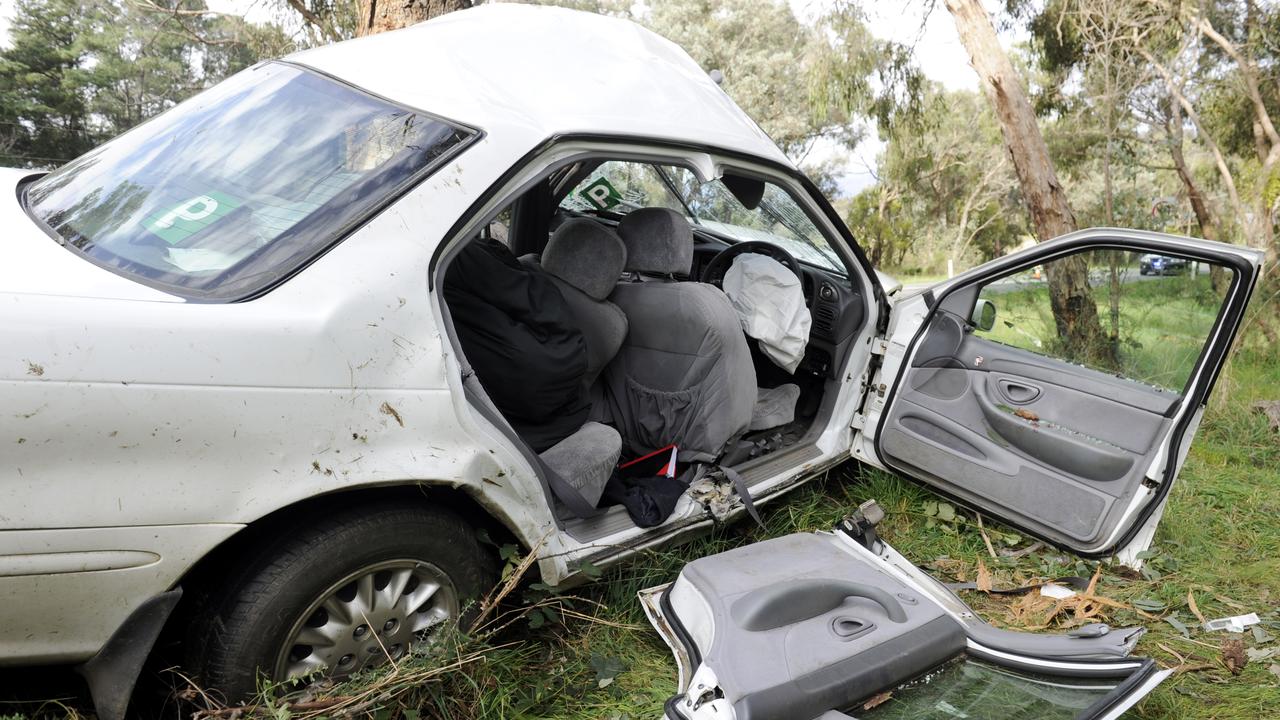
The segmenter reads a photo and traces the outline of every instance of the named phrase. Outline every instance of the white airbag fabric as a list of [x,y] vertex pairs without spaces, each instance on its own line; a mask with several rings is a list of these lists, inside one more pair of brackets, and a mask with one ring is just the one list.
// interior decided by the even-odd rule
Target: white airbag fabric
[[723,279],[723,289],[739,316],[744,332],[749,336],[758,340],[761,351],[781,368],[793,374],[802,359],[808,341],[812,319],[805,302],[800,279],[784,265],[769,257],[760,254],[748,253],[736,257]]

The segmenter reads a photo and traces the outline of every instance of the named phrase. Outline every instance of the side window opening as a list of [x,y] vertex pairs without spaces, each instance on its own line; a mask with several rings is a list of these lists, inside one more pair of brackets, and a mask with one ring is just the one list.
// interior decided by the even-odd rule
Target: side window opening
[[[975,335],[1013,347],[1070,362],[1168,390],[1182,392],[1217,320],[1223,302],[1213,287],[1212,264],[1187,258],[1154,255],[1118,250],[1098,250],[1077,254],[990,281],[980,290],[978,310],[987,303],[995,309],[994,322],[988,330],[979,321]],[[1051,301],[1049,278],[1069,262],[1084,263],[1094,304],[1073,310],[1078,323],[1096,323],[1102,331],[1091,336],[1063,331]]]

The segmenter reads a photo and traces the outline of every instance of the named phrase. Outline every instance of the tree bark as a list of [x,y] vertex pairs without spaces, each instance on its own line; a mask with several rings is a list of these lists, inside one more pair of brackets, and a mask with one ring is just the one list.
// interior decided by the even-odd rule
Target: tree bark
[[[1037,238],[1043,241],[1074,231],[1076,220],[1064,190],[1057,178],[1035,115],[1021,81],[1000,44],[990,19],[978,0],[945,0],[945,4],[955,21],[958,33],[999,122]],[[1096,303],[1089,283],[1087,262],[1080,254],[1049,263],[1046,267],[1051,307],[1059,340],[1063,351],[1077,359],[1114,360],[1099,320]]]
[[473,4],[471,0],[359,0],[359,24],[356,29],[356,36],[369,35],[410,26],[456,10],[470,8]]
[[[1199,188],[1186,162],[1183,152],[1183,143],[1184,133],[1181,106],[1171,94],[1165,125],[1170,155],[1176,172],[1186,192],[1202,236],[1206,239],[1220,241],[1218,226],[1211,209]],[[1226,272],[1221,266],[1215,264],[1210,267],[1211,286],[1219,296],[1225,296],[1228,280]]]

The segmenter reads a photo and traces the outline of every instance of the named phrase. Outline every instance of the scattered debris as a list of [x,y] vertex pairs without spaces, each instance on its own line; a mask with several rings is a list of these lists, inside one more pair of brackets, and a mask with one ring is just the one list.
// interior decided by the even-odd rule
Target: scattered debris
[[1228,670],[1234,675],[1239,675],[1242,671],[1248,661],[1245,651],[1243,640],[1236,638],[1223,640],[1222,649],[1222,659]]
[[1267,400],[1254,402],[1251,407],[1254,412],[1262,414],[1266,416],[1269,422],[1272,431],[1280,432],[1280,401],[1276,400]]
[[1187,600],[1188,607],[1191,612],[1203,626],[1207,621],[1199,609],[1194,597],[1193,591],[1188,589]]
[[976,581],[976,589],[981,592],[990,593],[993,586],[992,577],[988,569],[982,559],[978,559],[978,564]]
[[715,521],[723,521],[733,509],[736,496],[731,483],[725,482],[721,483],[711,476],[704,476],[691,484],[687,493],[695,501],[702,505]]
[[1075,590],[1053,583],[1046,583],[1040,587],[1040,595],[1046,597],[1060,600],[1072,597],[1078,594]]
[[27,361],[28,368],[27,370],[27,374],[39,377],[44,375],[45,369],[41,364]]
[[862,708],[864,711],[868,711],[878,706],[883,704],[892,698],[892,691],[887,691],[878,694],[872,697],[862,704]]
[[398,423],[400,427],[404,428],[404,423],[402,418],[398,411],[391,405],[387,402],[383,402],[380,408],[380,412],[391,417]]
[[1248,660],[1256,662],[1273,658],[1280,655],[1280,648],[1272,647],[1268,648],[1247,648],[1245,652]]
[[1248,627],[1261,623],[1260,619],[1256,613],[1249,613],[1247,614],[1210,620],[1204,623],[1204,629],[1210,632],[1223,630],[1235,633],[1243,633]]

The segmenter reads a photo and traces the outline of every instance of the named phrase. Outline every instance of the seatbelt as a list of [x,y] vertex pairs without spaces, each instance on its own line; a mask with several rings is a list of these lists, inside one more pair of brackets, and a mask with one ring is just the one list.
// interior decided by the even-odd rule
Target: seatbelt
[[539,462],[552,492],[576,517],[587,518],[597,516],[603,513],[604,509],[597,508],[586,500],[578,490],[547,464],[540,460]]
[[718,468],[731,483],[742,502],[748,514],[762,530],[767,530],[755,505],[745,481],[741,474],[729,467],[719,466]]

